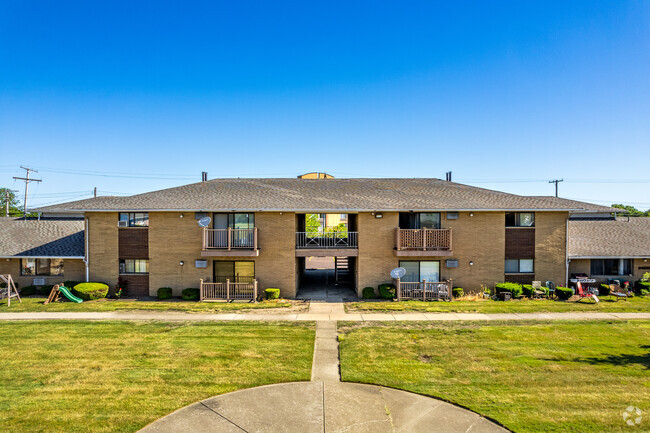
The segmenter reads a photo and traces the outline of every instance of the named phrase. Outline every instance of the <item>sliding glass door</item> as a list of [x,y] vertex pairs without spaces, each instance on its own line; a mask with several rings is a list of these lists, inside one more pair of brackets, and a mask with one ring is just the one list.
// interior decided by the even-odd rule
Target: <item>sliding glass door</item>
[[406,274],[401,280],[405,282],[420,282],[424,280],[431,282],[440,282],[440,261],[400,261],[398,265],[406,270]]

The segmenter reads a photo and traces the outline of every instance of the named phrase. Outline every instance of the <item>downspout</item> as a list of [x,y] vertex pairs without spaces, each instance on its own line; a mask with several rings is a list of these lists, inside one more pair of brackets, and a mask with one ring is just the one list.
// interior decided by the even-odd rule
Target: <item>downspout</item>
[[568,256],[569,233],[569,220],[572,213],[570,210],[566,219],[566,223],[565,244],[565,283],[564,287],[568,287],[569,273],[569,266],[570,260]]
[[86,282],[89,282],[89,270],[88,249],[88,244],[89,228],[89,224],[88,219],[89,218],[85,217],[85,245],[84,258],[83,260],[85,264],[86,278]]

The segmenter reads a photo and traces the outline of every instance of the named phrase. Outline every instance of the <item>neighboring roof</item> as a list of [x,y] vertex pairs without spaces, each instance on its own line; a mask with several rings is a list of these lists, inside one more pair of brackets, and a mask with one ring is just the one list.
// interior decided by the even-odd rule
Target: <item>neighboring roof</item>
[[568,254],[570,258],[650,258],[650,218],[646,217],[623,218],[603,220],[569,220],[569,249]]
[[37,212],[126,211],[157,211],[168,210],[197,211],[261,211],[337,212],[409,210],[425,211],[430,210],[568,210],[590,212],[612,212],[609,207],[549,197],[527,197],[435,179],[300,179],[265,178],[261,179],[218,179],[126,197],[100,197],[38,208]]
[[73,220],[35,220],[7,217],[0,217],[0,257],[84,257],[84,221],[79,219]]

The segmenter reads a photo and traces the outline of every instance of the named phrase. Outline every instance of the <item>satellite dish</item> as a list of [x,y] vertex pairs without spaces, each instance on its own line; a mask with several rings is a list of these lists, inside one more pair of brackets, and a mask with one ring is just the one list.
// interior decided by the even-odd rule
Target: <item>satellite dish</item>
[[198,221],[198,225],[201,227],[205,228],[209,226],[211,222],[211,218],[209,217],[203,217]]
[[392,270],[391,270],[390,274],[392,278],[397,279],[402,278],[406,273],[406,272],[405,268],[401,267],[399,267]]

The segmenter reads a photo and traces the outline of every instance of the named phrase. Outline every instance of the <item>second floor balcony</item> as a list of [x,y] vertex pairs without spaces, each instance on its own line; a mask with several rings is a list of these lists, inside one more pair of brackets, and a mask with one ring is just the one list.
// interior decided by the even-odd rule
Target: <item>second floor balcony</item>
[[235,229],[231,228],[221,229],[214,229],[204,228],[202,255],[205,256],[259,256],[258,237],[258,229],[255,227],[248,229]]
[[452,256],[452,233],[451,229],[432,229],[428,228],[412,229],[406,229],[396,228],[396,243],[395,254],[398,256]]
[[356,256],[358,247],[358,231],[344,231],[318,232],[296,232],[296,245],[297,255],[302,255],[302,251],[306,256],[308,251],[312,251],[307,255],[322,255],[326,256],[335,255]]

